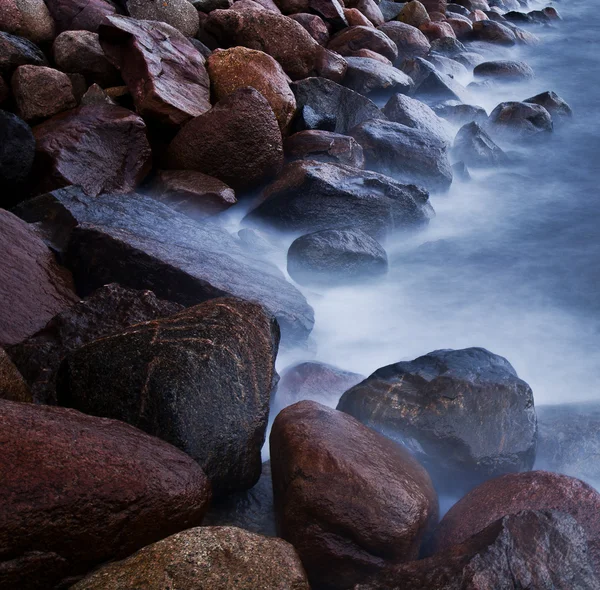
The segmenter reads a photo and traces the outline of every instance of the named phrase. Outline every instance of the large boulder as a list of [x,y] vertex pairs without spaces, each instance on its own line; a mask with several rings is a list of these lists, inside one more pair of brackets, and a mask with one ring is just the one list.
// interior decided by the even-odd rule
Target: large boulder
[[364,164],[364,158],[362,149],[358,143],[351,137],[327,131],[317,130],[307,130],[298,132],[287,138],[284,144],[284,149],[286,157],[291,160],[303,159],[343,164],[357,168],[362,168]]
[[350,416],[310,401],[303,401],[286,408],[276,417],[270,436],[271,459],[276,519],[280,534],[296,548],[312,585],[325,589],[346,589],[377,572],[387,565],[417,559],[422,542],[436,522],[438,509],[437,497],[426,471],[400,446],[364,426]]
[[99,26],[103,23],[105,18],[116,14],[117,10],[114,4],[108,0],[53,0],[46,3],[60,33],[69,30],[87,30],[93,32],[98,32]]
[[300,561],[293,547],[281,539],[265,537],[234,527],[197,527],[177,534],[142,549],[123,561],[107,565],[73,586],[71,590],[104,590],[111,588],[122,590],[164,590],[167,583],[173,588],[191,590],[211,589],[218,590],[257,590],[261,589],[310,590]]
[[376,239],[383,238],[393,230],[425,224],[433,214],[427,192],[413,185],[403,185],[383,175],[340,165],[310,161],[298,161],[287,164],[278,178],[264,190],[262,202],[245,217],[249,222],[264,223],[284,231],[307,232],[331,229],[344,229],[349,227],[362,230]]
[[397,45],[397,58],[396,65],[407,59],[418,57],[425,57],[428,53],[430,49],[430,43],[426,36],[416,27],[397,21],[391,21],[378,28]]
[[4,349],[0,347],[0,399],[18,402],[33,402],[31,391],[24,379],[17,369]]
[[505,473],[532,469],[535,457],[537,429],[532,390],[521,380],[506,359],[479,348],[461,350],[442,350],[433,352],[409,362],[401,362],[379,369],[368,378],[345,393],[338,404],[338,409],[352,415],[368,426],[405,445],[428,470],[440,492],[462,492],[487,479]]
[[84,574],[98,564],[111,559],[119,559],[148,544],[200,523],[210,500],[210,485],[201,468],[183,452],[124,423],[85,415],[73,410],[4,401],[0,401],[0,470],[3,498],[0,514],[0,586],[30,590],[56,587],[60,580]]
[[48,64],[43,52],[32,42],[24,38],[0,31],[0,75],[9,75],[18,67],[22,65],[30,65],[47,66]]
[[133,190],[143,179],[150,170],[151,152],[144,122],[138,115],[122,107],[105,104],[97,104],[76,108],[57,115],[33,128],[33,132],[36,142],[36,163],[38,182],[37,193],[74,184],[80,185],[85,192],[93,196],[109,191],[126,192]]
[[384,64],[377,60],[366,57],[345,57],[348,64],[346,76],[344,80],[344,85],[357,92],[364,95],[376,95],[377,97],[388,96],[392,93],[407,93],[413,88],[413,81],[409,76],[400,70],[390,65]]
[[504,138],[513,139],[538,139],[553,131],[553,123],[551,115],[543,106],[534,103],[516,102],[502,102],[489,114],[488,125],[490,132]]
[[533,69],[526,62],[507,60],[496,60],[483,62],[476,66],[473,71],[475,78],[514,81],[526,80],[534,77]]
[[54,316],[43,328],[21,343],[8,347],[10,356],[30,386],[35,403],[56,404],[56,376],[60,363],[66,354],[75,349],[94,340],[121,331],[131,325],[150,320],[168,316],[180,311],[184,308],[176,303],[160,300],[150,291],[141,291],[126,289],[116,284],[111,284],[102,287],[94,292],[91,296]]
[[55,25],[46,5],[43,0],[4,0],[0,5],[0,29],[9,33],[23,37],[35,43],[44,43],[49,42],[55,37]]
[[186,37],[193,37],[197,33],[199,26],[199,17],[196,8],[187,0],[170,0],[166,2],[162,0],[126,0],[127,12],[133,19],[140,20],[157,21],[168,24],[181,32]]
[[284,337],[289,341],[305,341],[314,323],[313,312],[300,292],[287,281],[277,267],[258,259],[225,231],[211,224],[199,224],[159,202],[137,194],[120,195],[106,194],[93,198],[73,187],[44,195],[22,204],[17,213],[30,222],[38,223],[58,250],[66,250],[67,258],[74,271],[81,293],[86,294],[108,283],[114,282],[136,289],[150,289],[159,297],[192,306],[207,299],[230,295],[261,303],[278,318]]
[[550,114],[554,124],[570,119],[573,115],[573,111],[566,101],[565,101],[555,93],[551,91],[547,91],[525,100],[522,102],[540,105],[546,109]]
[[204,65],[204,57],[183,34],[166,23],[140,20],[112,15],[100,28],[100,43],[105,54],[111,63],[118,68],[131,93],[136,109],[140,115],[166,125],[177,127],[210,109],[209,78]]
[[278,173],[283,163],[283,149],[281,132],[275,115],[266,98],[254,88],[246,87],[239,89],[219,101],[211,110],[189,122],[175,137],[168,148],[166,160],[169,169],[186,169],[195,170],[218,178],[236,190],[250,190],[269,180]]
[[507,154],[500,148],[477,122],[474,121],[463,126],[456,135],[452,151],[457,160],[462,161],[468,166],[482,168],[508,164],[509,160]]
[[353,26],[344,29],[332,37],[328,45],[328,48],[342,55],[351,55],[356,51],[362,49],[369,49],[381,54],[392,62],[396,60],[398,56],[398,50],[394,42],[383,32],[371,26]]

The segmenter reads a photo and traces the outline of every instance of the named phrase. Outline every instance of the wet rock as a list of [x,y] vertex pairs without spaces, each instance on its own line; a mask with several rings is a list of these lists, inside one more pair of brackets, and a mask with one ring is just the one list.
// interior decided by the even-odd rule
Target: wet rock
[[277,61],[265,53],[243,47],[235,47],[227,50],[217,50],[211,54],[207,62],[207,66],[212,86],[213,95],[217,101],[243,87],[252,87],[262,94],[267,100],[276,116],[281,129],[286,130],[295,112],[296,104],[295,97],[289,86],[289,79]]
[[32,129],[36,142],[36,165],[38,173],[38,193],[78,183],[89,195],[97,195],[106,191],[126,192],[131,190],[143,180],[150,168],[151,152],[146,133],[146,126],[141,118],[125,108],[105,104],[99,105],[82,106],[57,115]]
[[376,27],[384,24],[385,20],[379,7],[375,0],[349,0],[347,5],[357,9]]
[[451,58],[448,58],[444,56],[435,54],[430,54],[427,58],[436,68],[436,70],[454,79],[460,79],[464,80],[469,78],[469,72],[463,64]]
[[430,18],[426,8],[422,3],[417,0],[413,0],[413,1],[405,3],[395,20],[397,20],[417,28],[422,24],[429,22]]
[[530,469],[534,463],[537,431],[532,391],[524,381],[520,380],[507,360],[479,347],[461,350],[442,350],[433,352],[409,362],[401,362],[381,368],[364,381],[345,393],[338,404],[338,409],[354,416],[366,425],[405,445],[428,470],[439,490],[446,492],[465,491],[482,481],[501,474]]
[[289,283],[275,266],[255,258],[224,230],[210,224],[199,224],[159,202],[133,193],[126,195],[104,194],[93,199],[73,187],[42,196],[21,205],[18,212],[20,216],[41,226],[57,250],[67,250],[67,257],[74,271],[81,293],[86,294],[112,281],[134,289],[150,289],[159,297],[187,305],[194,305],[207,299],[229,295],[261,303],[276,316],[288,342],[305,341],[314,323],[313,312],[302,295]]
[[298,159],[337,163],[358,168],[364,167],[364,158],[362,149],[358,143],[351,137],[331,132],[319,130],[308,130],[294,134],[285,141],[284,146],[286,157],[291,160]]
[[351,90],[326,79],[313,77],[293,83],[291,87],[296,99],[297,107],[297,117],[295,121],[295,129],[299,131],[317,129],[343,134],[348,134],[349,130],[364,121],[376,118],[383,118],[384,116],[375,104],[367,98]]
[[354,590],[419,590],[425,587],[440,590],[460,590],[466,587],[475,590],[483,590],[489,588],[552,588],[558,590],[569,590],[573,588],[591,590],[600,584],[589,562],[585,532],[570,515],[554,511],[523,511],[513,515],[506,516],[491,524],[478,534],[431,557],[385,570],[370,583],[358,585]]
[[447,38],[437,39],[431,42],[431,53],[453,59],[467,51],[465,45],[456,39],[451,37],[445,37]]
[[24,403],[33,401],[31,391],[27,384],[3,348],[0,348],[0,399]]
[[509,28],[499,23],[488,20],[481,20],[473,23],[473,38],[476,40],[483,41],[509,46],[515,45],[516,41],[516,37],[513,31]]
[[115,5],[106,0],[53,0],[47,3],[51,15],[55,21],[58,32],[70,30],[85,30],[97,33],[100,26],[106,17],[110,17],[117,13]]
[[[373,25],[358,9],[354,8],[345,8],[344,13],[349,27],[364,26],[369,27],[373,27]],[[354,55],[356,50],[348,49],[346,54]]]
[[72,280],[70,274],[58,265],[49,249],[31,227],[8,211],[0,210],[0,250],[2,254],[0,260],[0,347],[20,342],[44,326],[49,319],[75,302],[77,298],[72,288]]
[[403,72],[394,67],[366,57],[345,57],[348,64],[346,76],[344,80],[344,85],[357,92],[364,95],[374,94],[372,95],[383,96],[388,95],[393,92],[398,92],[407,93],[413,88],[413,82],[411,78]]
[[0,546],[1,550],[0,579],[3,587],[30,590],[55,587],[60,580],[83,574],[102,562],[127,556],[134,551],[165,536],[199,524],[210,500],[210,490],[206,476],[194,461],[176,448],[120,422],[88,416],[68,409],[0,401],[0,444],[2,448],[0,467],[4,495],[1,513]]
[[312,585],[324,589],[345,589],[377,572],[388,564],[409,561],[417,557],[421,543],[437,519],[437,498],[426,471],[398,445],[367,428],[351,417],[311,401],[302,401],[283,410],[275,420],[270,437],[271,458],[275,507],[278,529],[282,537],[292,543],[298,552]]
[[0,207],[6,208],[13,205],[19,193],[17,191],[29,178],[35,155],[35,140],[29,126],[22,120],[12,113],[0,110],[0,183],[4,189],[0,198]]
[[39,331],[22,342],[8,348],[8,352],[31,388],[34,402],[46,404],[56,404],[56,377],[60,363],[66,354],[92,341],[121,331],[129,326],[142,322],[172,315],[184,309],[178,304],[158,299],[151,291],[139,291],[126,289],[116,284],[110,284],[100,288],[89,297],[56,315]]
[[43,0],[4,0],[0,6],[0,29],[6,32],[23,37],[35,43],[45,43],[51,41],[55,35],[55,25],[46,5]]
[[401,69],[406,73],[414,80],[415,84],[412,94],[417,97],[433,104],[447,100],[457,100],[462,102],[466,97],[467,93],[466,89],[452,77],[442,72],[438,71],[434,65],[422,58],[417,58],[404,61]]
[[472,22],[468,18],[464,17],[459,18],[457,14],[455,17],[447,18],[446,22],[451,26],[454,32],[457,39],[467,39],[471,36],[473,28]]
[[530,79],[534,77],[534,73],[530,66],[524,62],[520,62],[507,60],[499,60],[495,61],[483,62],[475,67],[473,73],[476,78],[489,78],[513,81]]
[[199,25],[199,19],[197,11],[188,0],[170,0],[167,2],[160,0],[127,0],[126,3],[128,13],[133,19],[140,20],[159,21],[167,24],[178,30],[186,37],[193,37],[197,33]]
[[551,91],[547,91],[525,100],[523,102],[528,103],[537,104],[545,108],[550,114],[554,124],[559,123],[572,117],[573,113],[571,108],[566,101],[565,101],[555,93]]
[[146,547],[123,561],[107,565],[73,586],[73,590],[104,590],[108,587],[133,590],[142,587],[146,590],[164,590],[166,580],[175,588],[212,588],[222,590],[253,590],[275,588],[294,590],[310,590],[300,561],[293,547],[281,539],[265,537],[234,527],[206,527],[202,526],[182,532]]
[[425,34],[430,41],[439,40],[446,38],[455,38],[456,36],[452,27],[447,22],[436,22],[430,21],[420,25],[419,30]]
[[245,219],[249,221],[268,224],[282,230],[296,232],[311,232],[320,230],[353,228],[362,230],[376,239],[384,238],[390,231],[426,223],[434,213],[428,201],[428,192],[413,185],[403,185],[383,175],[334,164],[305,161],[297,161],[286,165],[278,178],[264,190],[262,202]]
[[195,170],[217,178],[229,185],[235,190],[248,190],[254,188],[267,181],[279,172],[283,161],[282,137],[276,117],[267,100],[254,88],[246,87],[238,90],[219,101],[211,110],[188,123],[175,137],[169,146],[166,159],[168,169]]
[[398,58],[398,51],[394,42],[382,31],[369,26],[355,26],[344,29],[332,37],[328,45],[329,49],[342,55],[346,55],[360,49],[370,49],[382,55],[393,62]]
[[527,14],[523,12],[517,11],[509,11],[503,15],[506,20],[512,23],[527,24],[534,22],[534,18]]
[[458,125],[463,125],[475,121],[481,124],[487,122],[488,115],[484,108],[476,105],[465,104],[456,100],[449,100],[433,105],[432,108],[438,116]]
[[301,13],[314,13],[336,30],[349,26],[344,15],[344,8],[343,3],[336,0],[279,0],[279,6],[282,12],[286,14]]
[[366,167],[403,181],[419,184],[430,190],[447,190],[452,182],[452,173],[448,155],[448,144],[437,135],[425,130],[409,127],[402,124],[384,120],[371,120],[360,124],[350,132],[363,149]]
[[503,137],[528,139],[537,138],[541,135],[553,132],[553,127],[552,118],[549,112],[542,106],[537,104],[518,102],[505,102],[498,105],[489,116],[488,123],[490,131]]
[[109,61],[118,68],[132,95],[137,112],[141,115],[168,126],[177,127],[210,109],[209,77],[204,66],[204,57],[178,30],[164,23],[137,20],[125,17],[114,16],[106,18],[106,23],[100,27],[100,44]]
[[0,74],[9,75],[18,67],[24,65],[48,66],[46,58],[39,48],[27,39],[14,35],[0,31]]
[[294,20],[300,24],[310,35],[318,43],[324,47],[328,44],[330,37],[329,29],[323,20],[319,16],[306,13],[297,13],[289,16]]
[[430,43],[426,36],[417,28],[401,22],[394,21],[386,23],[378,29],[386,34],[397,46],[398,54],[396,64],[397,65],[407,59],[418,57],[425,57],[428,53],[430,49]]
[[374,278],[387,273],[388,265],[386,252],[377,241],[359,229],[341,229],[337,230],[325,230],[307,234],[296,239],[289,248],[287,256],[287,271],[298,284],[329,286],[336,284],[354,283],[364,278]]
[[453,153],[457,159],[462,160],[469,166],[479,168],[492,167],[500,165],[504,165],[509,162],[509,158],[501,148],[493,142],[491,138],[477,122],[472,122],[463,126],[459,131],[456,136],[453,147]]

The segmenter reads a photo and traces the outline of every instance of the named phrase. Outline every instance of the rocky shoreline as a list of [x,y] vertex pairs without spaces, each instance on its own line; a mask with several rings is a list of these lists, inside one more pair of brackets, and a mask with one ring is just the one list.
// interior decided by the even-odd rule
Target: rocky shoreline
[[3,0],[0,9],[0,389],[0,589],[337,590],[600,589],[600,495],[597,491],[598,407],[594,404],[535,408],[533,391],[506,359],[483,348],[438,351],[384,366],[368,376],[315,361],[294,363],[277,375],[278,353],[309,347],[316,316],[309,302],[312,290],[385,279],[389,266],[387,244],[392,237],[421,231],[435,215],[430,199],[483,170],[508,169],[520,158],[516,148],[551,141],[553,129],[569,124],[573,110],[554,90],[498,104],[489,112],[471,100],[474,91],[521,84],[536,75],[528,63],[507,57],[506,49],[543,43],[541,32],[562,27],[559,11],[536,0],[163,0]]

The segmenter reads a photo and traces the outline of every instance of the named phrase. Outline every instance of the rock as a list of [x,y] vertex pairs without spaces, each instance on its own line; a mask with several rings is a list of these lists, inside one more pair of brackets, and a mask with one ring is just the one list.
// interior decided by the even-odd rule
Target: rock
[[194,37],[198,30],[199,24],[199,19],[197,11],[188,0],[169,0],[167,3],[162,0],[126,0],[127,11],[132,18],[139,20],[157,21],[168,24],[178,30],[186,37]]
[[330,38],[330,34],[327,26],[323,20],[319,16],[306,13],[297,13],[289,16],[294,20],[300,24],[310,35],[318,43],[323,46],[327,45]]
[[207,588],[223,590],[252,590],[277,588],[295,590],[310,590],[300,561],[292,546],[281,539],[265,537],[233,527],[198,527],[177,534],[144,548],[123,561],[107,565],[73,586],[71,590],[103,590],[110,588],[128,589],[132,590],[142,587],[146,590],[163,590],[166,582],[174,588]]
[[65,31],[55,39],[52,48],[53,55],[57,66],[62,72],[82,74],[90,84],[95,83],[104,88],[122,84],[120,76],[117,70],[107,59],[100,44],[98,34],[87,31]]
[[174,447],[120,422],[88,416],[68,409],[0,401],[1,428],[0,434],[3,504],[1,514],[0,545],[2,557],[0,579],[3,587],[20,589],[55,588],[61,580],[72,582],[74,576],[82,575],[101,562],[124,557],[136,550],[165,536],[199,524],[210,500],[210,489],[206,476],[192,459]]
[[8,211],[0,210],[0,250],[2,254],[0,261],[0,346],[18,343],[42,328],[49,319],[75,302],[77,298],[72,288],[72,280],[70,274],[64,269],[58,266],[51,252],[32,228]]
[[177,127],[210,109],[209,77],[204,66],[204,56],[177,30],[167,24],[116,16],[106,18],[106,23],[100,27],[100,44],[109,61],[118,68],[132,95],[134,103],[139,114],[165,125]]
[[433,105],[432,108],[438,116],[451,122],[457,125],[463,125],[475,121],[479,123],[486,123],[488,117],[487,112],[481,106],[465,104],[456,100],[449,100]]
[[187,305],[193,305],[214,297],[235,296],[261,303],[277,317],[285,339],[289,342],[304,342],[314,323],[313,312],[302,295],[286,280],[278,268],[254,257],[225,231],[211,224],[199,224],[161,203],[134,193],[127,195],[104,194],[96,198],[89,197],[76,188],[72,187],[42,196],[20,205],[18,212],[21,217],[42,227],[57,250],[65,250],[78,282],[81,293],[86,294],[112,281],[134,289],[150,289],[159,297]]
[[573,114],[572,110],[566,101],[565,101],[555,93],[549,90],[528,99],[522,102],[528,103],[537,104],[545,108],[550,114],[554,124],[563,122],[563,121],[571,118]]
[[79,107],[57,115],[33,128],[33,132],[36,142],[36,164],[38,172],[38,193],[78,183],[90,196],[109,191],[128,192],[140,183],[149,171],[151,156],[150,146],[146,134],[146,126],[141,118],[125,108],[103,104]]
[[58,32],[73,30],[85,30],[97,33],[100,26],[106,17],[110,17],[116,14],[116,6],[107,0],[53,0],[47,3],[51,15],[55,22]]
[[472,180],[470,173],[466,165],[463,161],[459,161],[452,165],[453,176],[464,182],[467,182]]
[[446,12],[447,0],[422,0],[425,7],[430,14],[435,12],[444,14]]
[[0,106],[8,99],[10,95],[10,91],[9,88],[2,77],[0,75]]
[[499,104],[492,112],[489,116],[488,122],[489,130],[494,133],[503,137],[527,139],[538,138],[542,135],[553,132],[553,127],[552,118],[549,112],[542,106],[537,104],[518,102],[505,102]]
[[343,3],[336,0],[278,0],[278,4],[281,11],[286,14],[299,13],[314,13],[336,30],[349,26],[344,15],[344,8]]
[[380,12],[381,11],[385,21],[388,22],[393,20],[397,18],[397,17],[404,7],[404,3],[397,3],[392,1],[386,0],[380,0],[379,5]]
[[407,59],[418,57],[425,57],[428,53],[430,49],[430,43],[426,36],[417,28],[401,22],[394,21],[386,23],[378,29],[386,34],[396,45],[398,52],[396,66]]
[[346,55],[360,49],[369,49],[382,55],[394,63],[398,56],[398,51],[394,42],[382,31],[369,26],[355,26],[344,29],[332,37],[328,45],[329,49],[342,55]]
[[6,32],[23,37],[35,43],[44,43],[49,42],[55,37],[55,25],[46,5],[43,0],[4,0],[0,7],[0,29]]
[[250,190],[269,180],[278,173],[283,162],[283,150],[281,133],[276,117],[267,100],[254,88],[246,87],[237,90],[218,102],[211,110],[188,123],[174,138],[167,150],[166,162],[169,169],[194,170],[216,177],[236,190]]
[[422,3],[417,0],[413,0],[404,4],[396,19],[397,20],[411,26],[418,28],[422,24],[429,22],[430,18],[426,8]]
[[345,393],[338,404],[338,409],[352,415],[368,426],[405,445],[428,470],[440,492],[464,492],[482,481],[501,474],[531,469],[534,463],[537,431],[532,391],[524,381],[520,380],[507,360],[479,347],[461,350],[442,350],[433,352],[409,362],[401,362],[381,368],[364,381]]
[[464,17],[458,18],[458,14],[453,18],[447,18],[446,22],[451,26],[457,39],[466,39],[470,37],[472,33],[473,27],[472,22],[468,18]]
[[276,418],[270,436],[271,460],[276,518],[281,536],[293,544],[298,552],[312,585],[323,589],[345,589],[377,572],[386,565],[416,559],[421,543],[437,519],[437,498],[427,472],[400,446],[362,425],[351,417],[311,401],[303,401],[286,408]]
[[431,53],[453,59],[467,51],[465,45],[456,39],[451,37],[445,37],[447,38],[437,39],[431,42]]
[[207,62],[207,66],[214,96],[217,101],[243,87],[252,87],[262,94],[267,100],[276,116],[280,127],[283,132],[287,128],[295,112],[296,104],[295,97],[289,86],[289,79],[277,61],[265,53],[243,47],[235,47],[227,50],[217,50],[211,54]]
[[12,77],[11,86],[19,115],[26,121],[36,121],[47,118],[69,109],[76,107],[77,103],[73,93],[73,88],[69,77],[64,73],[58,70],[43,66],[24,65],[17,68]]
[[361,169],[364,165],[364,158],[362,149],[358,143],[351,137],[331,132],[318,130],[308,130],[297,133],[285,140],[284,147],[286,157],[291,160],[298,160],[298,159],[337,163]]
[[287,258],[287,271],[298,284],[329,286],[336,284],[354,283],[364,278],[374,278],[387,273],[388,265],[386,252],[378,242],[360,229],[331,229],[307,234],[296,239],[289,248]]
[[0,399],[18,402],[31,402],[33,401],[31,392],[27,384],[7,354],[4,349],[0,348]]
[[346,63],[340,56],[324,48],[315,41],[302,25],[288,17],[265,10],[241,9],[239,10],[216,10],[210,13],[206,23],[206,31],[213,35],[226,46],[243,46],[265,52],[278,61],[285,71],[293,80],[302,79],[312,75],[322,76],[337,81],[342,80],[346,69]]
[[465,88],[453,78],[447,74],[438,71],[434,65],[422,58],[414,58],[404,62],[401,69],[410,76],[414,81],[415,85],[412,94],[428,102],[435,104],[442,101],[449,100],[456,100],[461,101],[466,98],[467,92]]
[[527,14],[519,11],[509,11],[503,15],[506,20],[513,23],[528,24],[534,22],[534,18]]
[[168,316],[183,310],[182,306],[172,302],[160,300],[150,291],[139,291],[126,289],[116,284],[110,284],[100,288],[89,297],[79,302],[56,315],[39,331],[22,342],[8,348],[8,353],[30,386],[35,403],[56,404],[56,377],[60,363],[66,354],[94,340],[119,332],[133,324]]
[[493,142],[491,138],[479,124],[474,121],[463,126],[458,132],[455,139],[453,149],[453,153],[458,160],[462,160],[469,166],[479,168],[492,167],[509,163],[509,158],[501,148]]
[[0,207],[6,208],[14,203],[17,188],[24,185],[29,178],[35,155],[35,140],[28,125],[18,117],[12,113],[0,110],[0,183],[4,188],[0,201]]
[[520,62],[507,60],[498,60],[494,61],[484,62],[475,67],[473,73],[476,78],[511,80],[511,81],[526,80],[534,77],[534,73],[530,66],[524,62]]
[[461,63],[451,58],[448,58],[444,56],[435,54],[430,54],[427,59],[437,68],[435,69],[451,78],[465,80],[469,78],[470,74],[466,67]]
[[428,131],[385,120],[369,120],[355,127],[350,133],[362,147],[365,157],[365,164],[367,168],[393,177],[402,181],[419,184],[430,190],[447,191],[452,181],[452,173],[448,155],[448,144],[437,135]]
[[431,557],[385,570],[370,583],[355,586],[355,590],[419,590],[426,588],[441,590],[460,590],[464,588],[483,590],[490,588],[552,588],[558,590],[570,590],[574,588],[591,590],[600,584],[589,562],[585,532],[570,515],[554,511],[523,511],[513,515],[506,516],[491,524],[478,534]]
[[376,1],[374,0],[349,0],[348,5],[358,10],[376,27],[384,24],[385,20],[381,11]]
[[451,16],[451,14],[457,14],[468,17],[470,14],[470,10],[466,7],[456,3],[448,3],[446,8],[446,12],[447,16]]
[[516,44],[516,37],[513,31],[508,27],[496,22],[488,20],[481,20],[473,23],[473,37],[475,40],[484,41],[501,45],[512,46]]
[[295,123],[295,127],[297,131],[316,129],[334,132],[340,134],[348,134],[349,130],[364,121],[376,118],[383,118],[384,116],[375,104],[367,98],[353,91],[326,79],[313,77],[292,84],[291,88],[295,95],[297,106],[297,117]]
[[384,238],[390,232],[403,228],[425,224],[434,213],[428,201],[428,192],[413,185],[406,186],[380,174],[334,164],[305,161],[298,161],[287,164],[278,178],[264,190],[262,202],[247,215],[246,220],[257,223],[266,223],[283,231],[300,232],[304,233],[331,229],[344,229],[350,227],[362,230],[376,239]]
[[393,92],[407,93],[413,88],[413,82],[411,78],[403,72],[394,67],[366,57],[345,57],[348,64],[346,76],[344,80],[344,85],[353,90],[361,94],[366,95],[373,94],[379,96],[384,95],[388,95]]
[[[358,9],[354,8],[345,8],[344,11],[344,15],[348,23],[349,27],[364,26],[369,27],[373,27],[373,25],[369,19],[361,13]],[[354,55],[355,51],[351,49],[347,53]]]
[[209,478],[216,496],[250,488],[258,481],[261,468],[261,451],[268,419],[270,396],[277,379],[274,364],[279,342],[279,326],[259,305],[232,298],[220,298],[192,307],[170,317],[142,323],[91,343],[69,353],[63,362],[58,376],[57,391],[59,403],[95,415],[118,419],[133,425],[182,449],[199,463]]
[[420,25],[419,30],[425,34],[430,41],[448,38],[456,38],[453,28],[447,22],[438,22],[430,21]]
[[26,39],[21,37],[0,31],[0,74],[8,76],[18,67],[24,65],[28,65],[47,66],[48,64],[44,55],[38,47]]

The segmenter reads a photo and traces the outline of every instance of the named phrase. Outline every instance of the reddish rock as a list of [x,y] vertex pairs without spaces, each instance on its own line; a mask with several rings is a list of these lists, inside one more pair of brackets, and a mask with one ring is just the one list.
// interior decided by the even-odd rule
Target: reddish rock
[[469,36],[473,29],[472,23],[468,19],[458,18],[447,18],[446,22],[451,26],[454,32],[456,37],[459,39],[465,38]]
[[[318,43],[323,46],[326,46],[330,37],[329,29],[323,20],[319,16],[306,13],[297,13],[289,16],[294,20],[300,24],[310,35]],[[347,16],[345,10],[344,12],[345,16]]]
[[51,41],[55,35],[55,25],[46,5],[43,0],[4,0],[0,5],[0,29],[9,33],[21,36],[35,43],[43,43]]
[[163,0],[126,0],[127,11],[130,16],[137,20],[143,20],[156,21],[168,24],[181,32],[186,37],[194,37],[198,31],[199,25],[199,17],[196,8],[187,0],[170,0],[167,2]]
[[430,20],[427,10],[423,4],[417,0],[413,0],[413,1],[406,3],[397,17],[396,20],[417,28]]
[[33,43],[21,37],[0,31],[0,75],[9,75],[18,67],[22,65],[34,65],[43,66],[48,65],[46,58],[40,49]]
[[474,22],[485,21],[489,20],[487,14],[481,10],[477,9],[471,12],[470,17],[471,21]]
[[397,46],[398,56],[394,63],[400,63],[405,60],[417,57],[425,57],[429,52],[430,48],[430,44],[426,36],[417,28],[398,21],[392,21],[385,24],[378,28],[389,37]]
[[116,10],[115,5],[106,0],[53,0],[46,3],[60,33],[69,30],[85,30],[96,32],[106,17],[116,14]]
[[408,93],[414,85],[412,79],[406,74],[400,70],[390,65],[384,64],[379,61],[364,57],[347,57],[348,68],[344,82],[345,86],[365,96],[374,95],[381,97],[397,93]]
[[352,0],[347,3],[350,8],[355,8],[361,12],[368,20],[371,23],[376,27],[384,24],[385,20],[379,6],[372,0]]
[[431,22],[424,23],[420,25],[419,30],[425,34],[430,41],[437,39],[452,38],[456,38],[453,28],[446,22],[439,22],[429,21]]
[[373,25],[358,9],[354,8],[346,9],[345,8],[344,13],[350,27],[363,26],[369,27],[373,27]]
[[13,363],[3,348],[0,348],[0,399],[18,402],[32,402],[33,400],[31,391],[28,386],[23,377]]
[[300,159],[339,163],[361,169],[364,165],[363,150],[357,142],[351,137],[332,132],[320,130],[305,130],[297,133],[288,138],[284,145],[285,154],[289,159],[294,160]]
[[361,49],[369,49],[376,52],[393,61],[397,59],[398,55],[398,51],[393,41],[382,31],[369,26],[357,26],[344,29],[331,38],[328,48],[343,55]]
[[479,20],[473,23],[473,38],[476,40],[510,46],[515,45],[516,41],[515,33],[507,27],[499,23],[488,20]]
[[44,326],[49,319],[75,302],[77,298],[73,291],[70,273],[58,266],[51,252],[30,226],[7,211],[0,209],[0,250],[3,254],[0,258],[0,345],[4,346],[20,342]]
[[200,467],[188,456],[171,446],[120,422],[92,417],[68,409],[0,401],[0,478],[2,482],[3,502],[0,511],[0,583],[1,587],[24,589],[53,588],[62,579],[83,574],[101,562],[126,556],[144,546],[166,536],[199,524],[210,500],[209,484]]
[[421,0],[426,9],[430,13],[435,12],[446,13],[447,0]]
[[127,109],[107,104],[84,106],[62,113],[33,128],[33,133],[36,140],[36,155],[39,177],[39,192],[75,184],[82,186],[88,194],[95,195],[108,191],[125,192],[131,191],[146,175],[150,168],[151,152],[146,135],[146,128],[142,119]]
[[279,533],[296,548],[312,584],[322,589],[346,589],[379,571],[387,565],[416,559],[423,539],[435,524],[437,517],[437,497],[427,473],[403,448],[361,424],[351,417],[311,401],[303,401],[283,410],[274,422],[270,438],[271,461],[276,517]]

